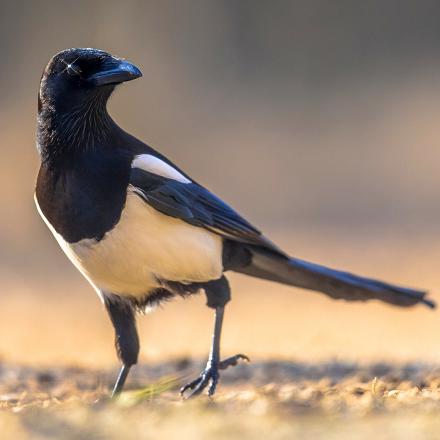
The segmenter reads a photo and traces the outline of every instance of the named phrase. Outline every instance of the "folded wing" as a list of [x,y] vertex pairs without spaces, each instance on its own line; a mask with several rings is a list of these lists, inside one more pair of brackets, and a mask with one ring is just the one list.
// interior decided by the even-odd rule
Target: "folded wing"
[[177,180],[134,167],[131,174],[131,189],[150,205],[162,213],[182,220],[196,226],[202,227],[222,236],[226,241],[238,244],[235,248],[246,252],[249,257],[243,262],[239,259],[235,266],[229,267],[234,271],[285,284],[321,292],[333,298],[354,301],[364,301],[376,299],[399,306],[411,306],[420,302],[430,307],[434,307],[435,303],[425,298],[426,292],[394,285],[372,279],[359,276],[289,257],[258,230],[220,199],[198,184],[188,179]]

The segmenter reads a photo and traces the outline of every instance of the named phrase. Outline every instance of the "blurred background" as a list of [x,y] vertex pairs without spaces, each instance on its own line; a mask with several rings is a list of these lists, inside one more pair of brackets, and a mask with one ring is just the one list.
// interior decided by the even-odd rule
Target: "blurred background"
[[[335,267],[427,289],[439,301],[440,229],[440,51],[439,1],[398,1],[252,0],[58,1],[0,1],[0,45],[2,58],[0,72],[0,141],[2,152],[0,163],[0,273],[2,280],[0,311],[0,356],[3,361],[41,364],[116,365],[111,326],[94,292],[64,256],[37,214],[32,199],[39,162],[35,147],[36,100],[41,72],[53,54],[68,47],[97,47],[126,58],[138,65],[145,75],[140,80],[121,86],[110,102],[110,112],[125,129],[160,150],[207,187],[216,192],[293,255]],[[349,304],[331,301],[324,296],[233,275],[233,300],[227,310],[223,343],[225,355],[239,350],[254,357],[309,360],[334,359],[395,359],[440,362],[440,316],[421,307],[402,311],[383,304]],[[178,300],[140,319],[143,363],[179,356],[204,357],[208,353],[212,317],[202,296],[185,301]]]

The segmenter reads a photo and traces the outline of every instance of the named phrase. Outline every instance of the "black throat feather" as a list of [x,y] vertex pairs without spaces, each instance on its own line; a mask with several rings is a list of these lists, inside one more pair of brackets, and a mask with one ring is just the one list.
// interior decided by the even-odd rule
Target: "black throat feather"
[[95,150],[99,147],[105,145],[113,130],[117,126],[108,113],[106,107],[108,99],[114,87],[104,87],[77,101],[70,102],[39,96],[39,111],[37,121],[37,147],[43,162],[70,158],[74,155]]
[[125,203],[133,155],[125,146],[123,132],[112,119],[106,109],[107,101],[114,87],[104,87],[93,90],[79,90],[72,94],[72,99],[67,99],[65,91],[56,89],[41,88],[40,93],[37,136],[37,144],[42,162],[37,180],[36,197],[40,208],[47,220],[67,242],[73,243],[89,237],[100,241],[118,222]]

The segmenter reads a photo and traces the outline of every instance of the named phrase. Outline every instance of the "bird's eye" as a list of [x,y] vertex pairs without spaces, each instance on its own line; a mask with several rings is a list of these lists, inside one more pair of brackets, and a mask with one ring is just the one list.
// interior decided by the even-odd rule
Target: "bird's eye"
[[82,71],[81,70],[78,65],[72,64],[67,64],[65,71],[71,76],[81,76]]

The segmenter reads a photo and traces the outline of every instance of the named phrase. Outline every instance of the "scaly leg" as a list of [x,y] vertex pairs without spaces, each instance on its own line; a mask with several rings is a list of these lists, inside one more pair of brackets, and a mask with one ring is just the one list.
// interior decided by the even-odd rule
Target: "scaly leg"
[[186,391],[192,390],[185,398],[191,398],[201,393],[209,384],[208,395],[212,396],[215,392],[219,377],[219,371],[235,365],[241,360],[249,361],[248,357],[242,354],[237,354],[220,362],[220,343],[222,326],[224,314],[224,307],[230,298],[230,290],[229,285],[225,277],[220,278],[222,279],[207,283],[204,287],[208,300],[208,306],[215,309],[215,321],[211,349],[206,367],[199,377],[182,387],[180,392],[183,397]]

